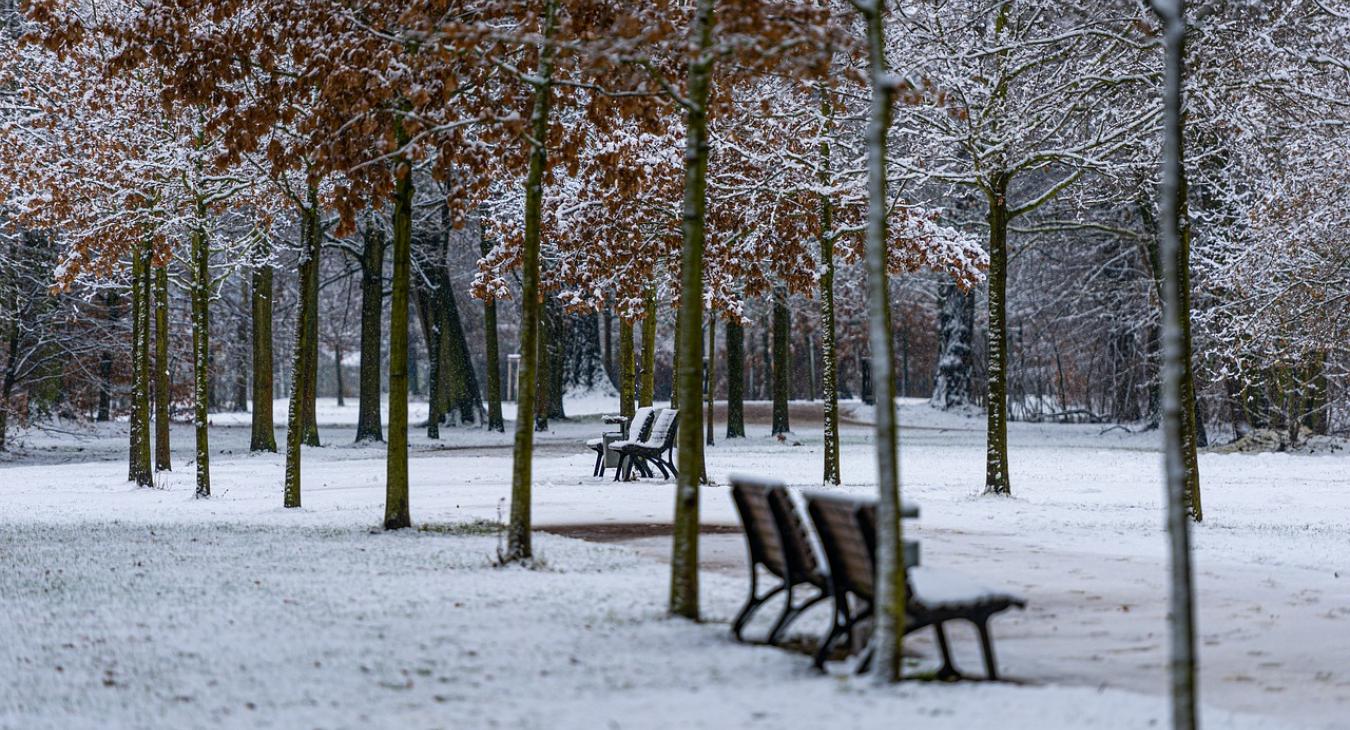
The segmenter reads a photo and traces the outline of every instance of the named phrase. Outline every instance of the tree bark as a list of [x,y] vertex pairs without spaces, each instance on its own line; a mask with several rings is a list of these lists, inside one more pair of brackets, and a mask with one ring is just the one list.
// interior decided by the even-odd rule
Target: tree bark
[[[486,362],[485,366],[488,426],[489,430],[504,432],[504,420],[502,414],[502,397],[497,312],[496,300],[488,299],[484,301],[484,325]],[[480,248],[483,256],[487,256],[492,247],[486,236],[486,228],[480,220]]]
[[744,330],[740,321],[734,317],[727,324],[725,338],[727,369],[727,423],[726,438],[745,438],[744,419]]
[[1186,338],[1188,313],[1181,265],[1186,261],[1183,218],[1185,190],[1182,145],[1184,125],[1182,103],[1185,27],[1184,0],[1153,3],[1164,24],[1165,72],[1164,95],[1164,144],[1161,201],[1161,238],[1163,325],[1163,419],[1162,424],[1168,529],[1172,577],[1168,618],[1171,628],[1170,667],[1173,729],[1192,730],[1197,726],[1196,637],[1187,501],[1190,458],[1185,453],[1193,448],[1186,435],[1186,397],[1185,372],[1188,368]]
[[299,309],[296,322],[295,345],[293,349],[292,370],[286,441],[286,459],[284,493],[284,507],[297,508],[301,506],[302,447],[305,443],[305,424],[308,395],[314,392],[309,382],[315,374],[308,367],[308,351],[317,349],[317,327],[311,327],[311,321],[317,321],[317,281],[320,238],[309,234],[310,228],[317,225],[316,192],[311,188],[308,207],[302,207],[301,258],[299,262]]
[[[631,419],[635,411],[635,357],[633,339],[633,328],[631,323],[620,317],[618,332],[620,414]],[[638,434],[632,433],[631,437],[636,438]]]
[[306,301],[306,306],[311,315],[304,319],[305,333],[302,350],[304,372],[302,410],[303,445],[317,447],[321,445],[316,411],[318,365],[318,301],[319,295],[322,231],[317,187],[310,187],[308,205],[302,218],[302,236],[307,238],[305,246],[311,253],[304,263],[309,271],[301,274],[302,295]]
[[1006,196],[1009,177],[997,172],[992,178],[992,187],[987,192],[989,201],[988,220],[989,225],[988,318],[988,360],[986,480],[984,494],[1011,495],[1007,443],[1007,331],[1006,308],[1007,266],[1008,261],[1007,240],[1009,213]]
[[973,369],[974,294],[961,291],[954,281],[945,280],[939,283],[939,352],[933,391],[930,401],[932,406],[944,410],[966,406],[971,403],[971,388]]
[[268,253],[265,249],[258,252],[259,263],[253,268],[251,285],[252,345],[252,388],[251,451],[263,451],[275,453],[277,449],[273,419],[274,380],[273,335],[273,266],[265,260]]
[[716,372],[715,368],[716,358],[716,316],[708,316],[707,343],[705,386],[706,398],[706,426],[705,445],[710,446],[715,445],[714,425],[715,411]]
[[[96,417],[96,422],[109,422],[111,417],[112,378],[114,365],[114,353],[108,349],[104,349],[100,355],[100,382],[98,403]],[[110,289],[105,296],[106,317],[110,326],[115,324],[120,318],[119,305],[119,297],[116,291]]]
[[[155,471],[169,471],[173,468],[170,437],[172,395],[169,368],[169,297],[168,262],[154,270],[155,370],[154,375],[155,447]],[[270,400],[268,410],[270,428]]]
[[132,286],[132,404],[130,420],[130,458],[129,479],[142,487],[153,486],[153,472],[151,464],[151,443],[152,435],[150,393],[151,288],[150,243],[146,241],[133,248]]
[[252,349],[251,316],[245,316],[245,311],[251,312],[252,296],[248,286],[241,274],[239,280],[240,310],[235,319],[235,337],[232,346],[236,357],[234,377],[234,390],[232,406],[233,411],[241,413],[249,411],[249,386]]
[[902,647],[905,621],[906,577],[901,528],[894,373],[891,318],[887,269],[887,219],[886,149],[894,86],[885,61],[884,5],[875,2],[862,11],[866,23],[872,99],[867,135],[868,185],[869,196],[865,259],[872,380],[876,389],[875,434],[879,498],[877,508],[877,547],[873,677],[879,682],[898,682],[902,676]]
[[381,419],[381,369],[383,289],[383,267],[385,252],[385,236],[383,226],[371,215],[363,232],[363,246],[361,260],[361,325],[358,421],[355,439],[356,443],[384,441]]
[[785,286],[776,285],[773,292],[772,330],[772,436],[790,432],[789,411],[789,385],[790,381],[789,346],[790,312],[787,302],[787,294]]
[[[413,197],[412,162],[407,156],[401,155],[394,160],[395,186],[393,223],[393,276],[391,300],[389,384],[389,435],[386,470],[386,498],[384,527],[387,531],[411,527],[409,499],[408,450],[408,389],[409,291],[411,275],[411,234]],[[410,139],[400,119],[396,124],[395,137],[400,150],[405,148]]]
[[642,347],[640,379],[638,402],[639,407],[652,407],[655,389],[655,376],[657,320],[658,313],[655,287],[649,287],[645,295],[645,313],[641,329]]
[[[835,234],[833,227],[833,205],[828,195],[823,193],[819,196],[820,214],[820,229],[819,240],[821,264],[820,288],[821,300],[822,387],[823,407],[823,483],[837,485],[841,484],[840,467],[840,452],[837,380],[838,376],[834,290],[835,264],[834,258]],[[826,122],[819,148],[820,163],[819,178],[822,190],[828,190],[832,184],[828,135],[832,130],[833,109],[826,92],[822,86],[821,95],[822,115]]]
[[513,454],[512,489],[507,551],[501,558],[505,561],[520,561],[532,558],[532,456],[534,431],[531,416],[535,410],[539,363],[539,258],[543,179],[547,164],[547,141],[551,101],[554,48],[551,43],[556,27],[556,0],[546,0],[541,31],[546,42],[540,49],[534,92],[535,96],[531,120],[531,153],[526,183],[524,219],[525,226],[522,256],[522,280],[518,409]]
[[682,254],[681,259],[681,309],[679,318],[676,379],[682,398],[678,427],[678,471],[675,500],[670,599],[670,613],[695,620],[699,618],[698,545],[699,529],[699,483],[704,471],[703,447],[699,432],[702,418],[699,391],[702,375],[703,278],[706,210],[706,180],[709,145],[707,121],[709,90],[713,62],[712,47],[714,18],[714,0],[696,0],[691,36],[694,41],[688,72]]
[[[210,492],[208,416],[209,398],[209,312],[211,281],[209,266],[209,244],[206,230],[198,227],[191,233],[191,244],[193,271],[191,299],[193,327],[194,401],[195,456],[196,476],[196,498],[209,498]],[[204,221],[206,215],[205,206],[199,199],[197,206],[198,221]]]

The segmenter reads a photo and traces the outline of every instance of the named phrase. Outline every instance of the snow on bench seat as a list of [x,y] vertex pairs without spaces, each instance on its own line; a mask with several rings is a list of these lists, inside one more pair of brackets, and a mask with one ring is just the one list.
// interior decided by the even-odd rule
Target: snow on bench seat
[[988,587],[971,578],[956,572],[923,566],[916,566],[908,570],[909,583],[914,593],[913,600],[934,611],[951,611],[974,606],[984,606],[996,604],[1021,606],[1026,603],[1021,597],[1008,592]]

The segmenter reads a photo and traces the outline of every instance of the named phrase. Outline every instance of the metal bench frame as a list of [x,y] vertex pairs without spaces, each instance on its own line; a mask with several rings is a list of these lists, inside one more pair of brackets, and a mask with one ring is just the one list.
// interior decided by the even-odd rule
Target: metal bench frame
[[[745,626],[756,611],[768,601],[781,593],[786,593],[783,609],[767,635],[766,644],[778,644],[789,625],[806,610],[830,596],[830,582],[821,570],[809,540],[806,525],[783,484],[733,475],[731,479],[733,500],[739,513],[746,538],[750,569],[750,590],[746,602],[733,620],[732,634],[739,641],[744,641],[743,632]],[[778,584],[762,595],[758,593],[760,568],[778,580]],[[817,593],[799,604],[795,599],[794,592],[801,586],[813,587]]]

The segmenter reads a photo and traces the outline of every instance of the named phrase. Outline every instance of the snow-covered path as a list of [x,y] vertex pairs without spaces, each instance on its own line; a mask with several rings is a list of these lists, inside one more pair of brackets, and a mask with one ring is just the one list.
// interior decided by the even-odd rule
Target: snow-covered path
[[[731,645],[724,625],[691,626],[661,618],[667,578],[661,538],[621,548],[541,536],[545,571],[490,568],[497,537],[462,533],[371,534],[383,509],[382,449],[339,446],[306,451],[304,510],[280,509],[280,457],[242,454],[240,428],[218,427],[212,501],[193,501],[190,470],[182,465],[155,490],[128,489],[114,436],[0,467],[0,624],[0,727],[316,726],[509,727],[666,727],[815,726],[838,710],[858,727],[895,726],[911,715],[928,727],[1143,727],[1164,716],[1164,544],[1153,434],[1100,433],[1095,427],[1013,425],[1013,499],[975,498],[983,471],[981,422],[905,404],[902,467],[906,494],[924,509],[913,530],[924,544],[924,561],[1016,588],[1032,600],[1028,611],[995,620],[1001,665],[1028,686],[913,686],[879,694],[852,680],[816,678],[800,655]],[[1204,699],[1211,727],[1342,727],[1350,708],[1350,493],[1346,455],[1206,455],[1201,456],[1208,521],[1196,531]],[[509,436],[451,430],[443,451],[415,439],[412,506],[415,521],[439,526],[497,517],[509,490]],[[670,486],[592,480],[589,456],[569,450],[595,423],[561,424],[537,462],[537,524],[669,522]],[[798,447],[759,436],[709,452],[710,474],[720,482],[732,470],[775,475],[811,487],[819,470],[818,431],[799,424]],[[704,610],[714,623],[731,617],[743,592],[739,536],[704,537]],[[866,429],[844,430],[845,488],[868,494],[873,471]],[[735,522],[725,487],[704,490],[704,522]],[[970,636],[955,638],[965,667],[978,667]],[[815,631],[825,618],[807,615],[798,630]],[[925,637],[914,646],[931,657]]]

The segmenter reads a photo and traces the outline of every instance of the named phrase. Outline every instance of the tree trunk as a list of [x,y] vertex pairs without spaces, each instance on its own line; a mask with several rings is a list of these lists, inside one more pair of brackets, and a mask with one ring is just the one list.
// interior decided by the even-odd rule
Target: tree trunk
[[[819,240],[821,264],[820,290],[821,298],[822,388],[823,404],[823,483],[837,485],[841,484],[839,425],[837,380],[838,376],[834,290],[835,264],[834,258],[835,234],[833,227],[833,207],[829,196],[823,193],[819,196],[820,212],[820,231]],[[827,123],[819,146],[820,164],[819,179],[823,190],[828,190],[832,184],[828,135],[832,130],[833,108],[822,86],[821,93],[822,114]]]
[[1303,419],[1304,425],[1312,434],[1327,435],[1329,431],[1329,391],[1326,370],[1327,351],[1318,351],[1309,358],[1305,377]]
[[132,286],[132,403],[130,421],[130,465],[128,478],[142,487],[153,486],[153,473],[151,463],[151,441],[152,437],[150,391],[151,288],[150,245],[147,240],[133,249]]
[[893,337],[887,272],[886,171],[887,138],[894,90],[885,62],[884,6],[878,2],[863,12],[867,28],[872,95],[871,112],[867,132],[868,180],[869,197],[865,260],[872,380],[877,391],[875,435],[878,480],[876,581],[873,674],[878,682],[898,682],[902,675],[902,644],[905,624],[906,578],[901,525],[895,399]]
[[251,424],[251,451],[263,451],[275,453],[277,449],[273,420],[274,379],[273,368],[273,268],[270,262],[264,261],[267,251],[259,251],[259,262],[252,271],[251,311],[252,317],[252,384],[253,406]]
[[[389,433],[386,476],[386,499],[384,525],[386,531],[410,527],[408,456],[408,392],[409,290],[411,275],[411,234],[413,195],[412,162],[402,154],[394,160],[395,182],[393,225],[393,275],[391,299],[389,384]],[[404,149],[410,140],[401,121],[397,121],[395,134],[399,149]]]
[[302,275],[302,286],[301,294],[311,315],[304,320],[306,331],[302,350],[305,375],[302,408],[303,445],[317,447],[321,445],[317,422],[316,408],[318,365],[318,309],[322,232],[317,188],[310,188],[308,206],[302,221],[302,235],[307,238],[305,246],[312,254],[303,264],[309,268],[308,276]]
[[249,411],[249,372],[251,365],[251,317],[246,317],[244,311],[251,311],[252,296],[241,274],[239,281],[240,310],[235,319],[235,339],[232,343],[236,358],[234,377],[234,390],[232,407],[235,412],[241,413]]
[[[100,355],[100,386],[96,418],[96,422],[107,422],[111,420],[111,413],[112,379],[114,364],[114,353],[108,349],[104,349]],[[105,295],[106,318],[111,326],[120,319],[119,304],[119,297],[116,291],[110,290]]]
[[1007,443],[1007,328],[1006,313],[1008,208],[1006,198],[1008,177],[1000,172],[992,177],[992,189],[988,191],[989,203],[988,219],[990,230],[989,236],[988,307],[988,366],[987,415],[988,413],[985,494],[1011,495]]
[[653,406],[655,387],[655,375],[657,320],[658,313],[655,286],[648,288],[645,297],[645,313],[641,329],[642,348],[638,404],[641,408]]
[[733,317],[726,326],[725,343],[727,367],[727,423],[726,438],[745,438],[744,417],[744,328],[737,318]]
[[534,431],[539,432],[547,432],[553,379],[551,374],[552,364],[550,342],[554,336],[552,321],[548,314],[547,303],[540,302],[539,323],[535,347],[537,362],[543,365],[535,371],[536,387],[536,398],[534,402]]
[[[488,298],[484,303],[484,325],[486,362],[485,366],[488,426],[489,430],[504,432],[504,420],[502,414],[502,396],[497,314],[496,301]],[[492,248],[486,236],[486,228],[480,220],[480,247],[483,256],[487,256]]]
[[[206,231],[199,227],[191,233],[191,243],[193,270],[192,285],[192,310],[193,334],[195,459],[196,471],[196,497],[205,498],[210,496],[208,417],[208,377],[210,345],[209,338],[209,312],[211,281],[209,266],[209,245]],[[206,213],[204,204],[199,201],[197,207],[198,221],[204,220]]]
[[691,36],[695,40],[688,69],[687,118],[681,271],[681,308],[679,317],[676,379],[682,398],[678,427],[678,471],[675,500],[670,612],[697,621],[699,617],[698,547],[699,525],[699,483],[704,471],[703,450],[699,432],[702,418],[699,391],[702,375],[703,280],[706,208],[706,178],[709,146],[707,120],[709,89],[713,61],[712,48],[715,0],[696,0]]
[[946,410],[971,404],[973,369],[974,294],[960,291],[954,280],[945,280],[939,283],[939,351],[933,391],[930,402],[933,407]]
[[603,315],[601,319],[601,341],[602,357],[605,373],[615,387],[619,387],[619,379],[616,367],[613,344],[613,311],[607,303],[603,309]]
[[[155,471],[168,471],[172,469],[172,458],[170,436],[171,416],[170,409],[172,398],[169,367],[169,295],[168,262],[155,268],[154,276],[155,366],[154,378],[155,442]],[[270,400],[267,411],[270,425]]]
[[429,288],[417,287],[416,305],[428,353],[428,416],[426,424],[428,439],[439,439],[439,427],[443,419],[445,389],[441,364],[443,360],[443,328],[437,305],[438,296],[436,292],[438,285],[434,272],[428,272],[427,278],[432,279]]
[[1187,504],[1191,517],[1197,522],[1202,521],[1203,515],[1199,476],[1197,448],[1207,443],[1203,422],[1199,415],[1194,374],[1191,323],[1190,260],[1191,229],[1186,201],[1188,185],[1184,167],[1184,154],[1178,146],[1180,173],[1180,194],[1178,205],[1179,246],[1175,254],[1181,309],[1179,319],[1182,329],[1182,391],[1184,448],[1183,453],[1186,470],[1186,486]]
[[1182,146],[1183,133],[1182,98],[1185,35],[1184,0],[1153,4],[1164,22],[1164,43],[1166,59],[1164,98],[1164,144],[1161,201],[1161,249],[1163,293],[1163,419],[1162,424],[1168,527],[1172,576],[1169,609],[1171,632],[1170,667],[1173,729],[1192,730],[1198,725],[1195,642],[1196,637],[1187,504],[1190,457],[1185,453],[1193,448],[1184,431],[1187,417],[1185,372],[1188,368],[1185,320],[1189,318],[1183,286],[1184,278],[1181,266],[1186,260],[1183,217],[1185,189]]
[[715,445],[714,429],[716,378],[715,374],[716,352],[716,316],[709,316],[707,334],[708,344],[707,348],[705,384],[706,398],[706,426],[705,445],[710,446]]
[[[635,411],[635,359],[632,324],[620,317],[618,336],[620,408],[620,414],[631,419]],[[631,438],[637,438],[638,433],[632,433]]]
[[786,287],[777,284],[773,291],[772,330],[772,436],[790,432],[789,411],[789,394],[790,372],[788,344],[789,346],[790,312],[788,307]]
[[[288,509],[301,507],[301,447],[304,443],[307,395],[314,392],[308,381],[315,375],[307,368],[308,352],[317,348],[317,327],[310,327],[311,320],[317,320],[317,296],[310,297],[310,292],[317,294],[319,238],[308,233],[309,229],[316,224],[318,213],[315,207],[302,207],[301,258],[299,262],[299,309],[296,322],[295,345],[293,349],[292,369],[286,440],[286,453],[284,505]],[[316,205],[317,193],[311,188],[310,206]]]
[[361,261],[361,325],[358,421],[355,439],[357,443],[384,441],[381,420],[381,369],[383,289],[383,267],[385,251],[385,236],[383,226],[371,215],[363,232],[363,247]]
[[[539,257],[542,204],[542,186],[547,164],[547,141],[551,100],[554,48],[550,42],[540,48],[538,70],[534,84],[534,103],[531,120],[531,152],[525,192],[524,231],[522,258],[522,279],[518,408],[513,454],[512,489],[507,551],[501,558],[505,561],[527,560],[532,557],[531,525],[533,427],[530,416],[534,414],[539,366]],[[556,28],[556,0],[546,0],[542,31],[545,41],[552,41]]]

